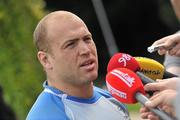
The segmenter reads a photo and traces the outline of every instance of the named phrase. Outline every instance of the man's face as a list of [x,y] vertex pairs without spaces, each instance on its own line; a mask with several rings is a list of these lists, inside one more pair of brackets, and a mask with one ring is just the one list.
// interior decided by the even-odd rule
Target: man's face
[[89,83],[97,78],[98,72],[98,63],[97,52],[95,44],[92,38],[91,34],[84,23],[78,19],[74,19],[69,22],[59,23],[57,21],[53,23],[52,27],[49,27],[49,31],[52,39],[52,41],[50,44],[50,46],[52,50],[52,55],[50,55],[51,62],[53,69],[53,75],[55,75],[57,79],[70,84],[75,85],[82,85],[88,83]]

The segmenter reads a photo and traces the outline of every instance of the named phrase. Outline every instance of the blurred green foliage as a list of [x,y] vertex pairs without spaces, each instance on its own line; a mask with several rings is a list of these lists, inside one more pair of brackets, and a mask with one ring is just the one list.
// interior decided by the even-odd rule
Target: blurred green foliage
[[137,104],[127,104],[127,108],[129,112],[133,112],[131,111],[136,112],[134,111],[139,112],[140,109],[142,105],[139,103],[135,103]]
[[42,89],[42,84],[45,78],[45,76],[39,63],[36,57],[36,49],[33,43],[33,37],[32,39],[34,29],[36,25],[39,20],[45,13],[43,9],[44,7],[44,2],[41,0],[0,0],[0,69],[1,67],[0,76],[0,84],[3,88],[4,96],[5,101],[8,103],[15,112],[18,120],[24,120],[28,112],[35,100],[38,95]]

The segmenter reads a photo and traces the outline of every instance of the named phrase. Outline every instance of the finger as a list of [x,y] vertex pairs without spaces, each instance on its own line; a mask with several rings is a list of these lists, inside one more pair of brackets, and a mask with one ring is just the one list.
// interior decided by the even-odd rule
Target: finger
[[161,79],[156,79],[156,82],[164,82],[164,78],[163,80]]
[[144,112],[146,113],[141,113],[140,116],[142,119],[147,119],[148,117],[151,113],[152,112]]
[[171,49],[169,50],[169,54],[172,55],[176,55],[176,53],[180,48],[180,44],[176,44],[176,46],[175,46]]
[[177,42],[177,41],[179,38],[177,34],[172,34],[174,35],[167,36],[167,39],[165,43],[164,42],[164,47],[165,49],[169,49],[175,46]]
[[165,49],[159,49],[158,52],[159,55],[163,55],[167,53],[167,50]]
[[180,57],[180,49],[176,52],[175,56]]
[[149,109],[148,108],[143,106],[144,107],[141,107],[139,111],[140,113],[149,112]]
[[176,116],[176,112],[175,112],[174,108],[166,105],[164,105],[161,109],[167,113],[168,114],[174,117]]
[[169,39],[168,35],[167,37],[162,38],[156,41],[151,45],[153,46],[163,44]]
[[158,97],[160,97],[158,96],[162,94],[158,91],[157,93],[157,91],[152,94],[154,95],[149,98],[150,102],[151,101],[157,98]]
[[171,113],[172,109],[168,106],[167,105],[163,105],[162,107],[161,105],[161,109],[167,113]]
[[149,114],[148,117],[149,120],[159,120],[161,119],[157,116],[153,114]]
[[153,94],[153,96],[151,96],[151,100],[152,98],[152,97],[156,95],[161,91],[155,91]]
[[146,119],[148,115],[149,110],[145,107],[143,106],[142,106],[139,111],[140,113],[140,117],[144,119]]
[[161,84],[161,92],[163,90],[170,89],[174,89],[174,91],[177,87],[177,81],[179,81],[179,79],[175,77],[171,77],[173,78],[169,78],[161,80],[157,79],[156,81]]
[[173,49],[175,51],[174,55],[178,56],[178,51],[180,51],[180,43],[176,45]]
[[163,85],[162,86],[159,82],[157,83],[149,83],[144,86],[145,91],[153,91],[162,90],[164,88]]

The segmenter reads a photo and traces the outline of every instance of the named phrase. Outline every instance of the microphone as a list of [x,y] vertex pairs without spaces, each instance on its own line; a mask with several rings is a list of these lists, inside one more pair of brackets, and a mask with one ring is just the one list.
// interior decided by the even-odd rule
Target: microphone
[[133,71],[137,71],[140,70],[140,65],[135,58],[134,59],[131,55],[123,53],[117,53],[113,55],[109,61],[108,65],[107,66],[107,72],[108,72],[116,68],[122,67],[123,68],[127,68]]
[[107,66],[107,72],[108,72],[114,69],[119,67],[126,68],[127,68],[133,71],[138,71],[140,68],[140,66],[136,59],[131,56],[131,55],[124,53],[117,53],[113,55],[109,61],[108,65]]
[[117,53],[113,55],[109,61],[107,68],[107,72],[108,72],[116,68],[127,68],[135,72],[136,72],[136,73],[141,79],[143,84],[145,85],[145,84],[154,82],[155,81],[151,79],[146,77],[145,75],[140,72],[139,73],[140,67],[140,65],[135,58],[128,54],[122,53]]
[[[108,90],[112,95],[115,98],[123,103],[132,104],[130,103],[135,103],[138,101],[142,104],[143,104],[144,106],[145,102],[149,100],[145,95],[145,91],[144,90],[143,85],[139,77],[132,71],[126,68],[116,68],[111,71],[110,70],[106,76],[106,83]],[[151,111],[162,119],[167,120],[173,120],[170,116],[159,108],[155,107],[157,108],[149,108]]]
[[169,72],[165,70],[165,68],[162,64],[155,60],[150,58],[144,57],[135,57],[135,58],[139,64],[140,66],[140,70],[138,70],[147,76],[155,80],[158,79],[165,79],[167,78],[178,77],[178,76]]

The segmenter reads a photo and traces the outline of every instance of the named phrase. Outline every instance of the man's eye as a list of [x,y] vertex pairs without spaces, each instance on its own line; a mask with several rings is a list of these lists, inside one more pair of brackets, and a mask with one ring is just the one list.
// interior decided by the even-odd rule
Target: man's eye
[[74,47],[75,43],[73,42],[71,42],[67,44],[66,47],[67,49],[67,47],[71,48]]
[[89,37],[85,38],[86,43],[87,42],[89,42],[93,39],[90,37]]

